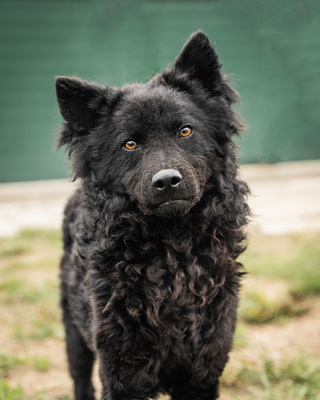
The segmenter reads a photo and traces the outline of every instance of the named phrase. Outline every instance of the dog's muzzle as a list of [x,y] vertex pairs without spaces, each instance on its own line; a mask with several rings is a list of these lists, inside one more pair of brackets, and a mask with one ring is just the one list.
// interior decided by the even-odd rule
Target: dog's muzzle
[[183,182],[183,178],[180,172],[174,169],[164,169],[156,173],[152,178],[151,184],[152,200],[149,204],[149,206],[152,210],[152,214],[165,218],[170,218],[184,215],[189,211],[192,206],[192,197],[186,188],[185,182]]

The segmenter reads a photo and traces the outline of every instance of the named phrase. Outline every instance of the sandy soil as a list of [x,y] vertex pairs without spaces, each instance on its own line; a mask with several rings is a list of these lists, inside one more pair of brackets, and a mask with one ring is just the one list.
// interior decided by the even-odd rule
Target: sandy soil
[[[308,313],[297,318],[289,319],[284,322],[256,326],[246,324],[244,328],[246,343],[245,347],[234,350],[231,355],[230,362],[231,367],[236,368],[244,363],[249,364],[253,368],[259,368],[266,358],[276,361],[291,359],[301,353],[313,357],[320,352],[320,317],[319,313],[320,305],[320,298],[314,298],[306,301],[306,305],[309,309]],[[5,323],[0,330],[0,348],[8,354],[23,358],[27,356],[32,357],[45,357],[49,359],[51,364],[49,370],[45,372],[40,372],[29,366],[21,366],[10,371],[7,380],[13,385],[21,385],[28,396],[40,391],[55,399],[72,396],[72,384],[68,374],[63,340],[50,338],[40,341],[25,340],[21,341],[10,340],[10,331]],[[1,306],[0,312],[4,321],[8,322],[14,317]],[[222,388],[221,400],[232,400],[229,394],[230,390]],[[100,386],[96,370],[95,379],[96,388]]]

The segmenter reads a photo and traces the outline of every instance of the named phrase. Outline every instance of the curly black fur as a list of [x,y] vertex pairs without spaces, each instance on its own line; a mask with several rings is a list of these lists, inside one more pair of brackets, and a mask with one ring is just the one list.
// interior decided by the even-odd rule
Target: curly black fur
[[[128,85],[121,89],[107,88],[74,78],[57,77],[57,95],[61,111],[66,123],[61,132],[59,145],[67,145],[73,161],[75,177],[82,177],[82,185],[69,202],[65,212],[64,229],[64,254],[61,264],[62,305],[67,336],[67,351],[77,399],[94,399],[94,391],[91,381],[91,371],[95,356],[99,359],[100,375],[103,387],[102,396],[104,400],[149,399],[166,390],[175,400],[194,399],[216,399],[219,395],[219,378],[228,359],[236,322],[241,273],[241,265],[236,259],[244,250],[245,234],[243,230],[250,213],[246,201],[248,186],[237,178],[238,166],[232,136],[244,128],[242,122],[229,105],[238,99],[220,71],[221,65],[209,40],[201,31],[190,38],[171,69],[157,75],[145,84]],[[162,170],[179,172],[182,179],[167,192],[153,187],[155,174]],[[184,124],[193,128],[192,136],[184,138],[177,134]],[[129,140],[141,145],[131,152],[122,146]]]

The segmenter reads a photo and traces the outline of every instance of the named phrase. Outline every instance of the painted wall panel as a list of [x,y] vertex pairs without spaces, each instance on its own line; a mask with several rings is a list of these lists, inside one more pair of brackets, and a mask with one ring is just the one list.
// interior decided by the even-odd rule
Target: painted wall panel
[[201,27],[215,44],[226,71],[233,73],[233,86],[241,93],[242,103],[238,108],[250,127],[239,144],[241,162],[272,162],[320,158],[320,82],[319,75],[320,53],[320,2],[316,0],[226,0],[222,1],[122,0],[50,0],[44,1],[0,0],[0,182],[56,178],[69,176],[69,166],[62,151],[55,152],[56,133],[61,120],[55,99],[54,75],[75,75],[110,85],[120,85],[134,81],[144,81],[173,61],[189,34]]

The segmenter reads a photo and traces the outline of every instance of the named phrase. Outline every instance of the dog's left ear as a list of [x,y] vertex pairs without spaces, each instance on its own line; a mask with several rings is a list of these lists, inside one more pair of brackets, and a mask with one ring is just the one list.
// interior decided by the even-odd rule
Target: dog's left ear
[[222,64],[219,62],[218,57],[208,37],[201,30],[191,35],[189,39],[184,46],[181,52],[178,56],[173,66],[173,70],[182,73],[187,73],[191,79],[195,79],[201,82],[201,83],[212,95],[216,94],[221,90],[221,86],[223,79],[220,71]]

